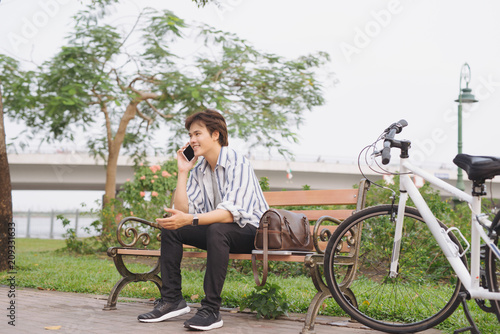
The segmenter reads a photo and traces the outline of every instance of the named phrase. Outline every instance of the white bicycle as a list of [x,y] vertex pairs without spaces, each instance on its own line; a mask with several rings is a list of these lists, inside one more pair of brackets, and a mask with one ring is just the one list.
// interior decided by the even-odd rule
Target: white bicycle
[[[473,181],[472,195],[467,194],[419,168],[412,165],[409,160],[410,141],[394,139],[395,134],[400,132],[408,123],[402,120],[387,128],[374,144],[365,148],[365,157],[382,157],[382,164],[389,164],[391,147],[401,150],[399,172],[400,180],[399,203],[393,193],[392,204],[369,207],[354,214],[340,224],[330,238],[324,257],[325,278],[331,294],[344,311],[357,321],[374,329],[391,333],[406,333],[422,331],[434,327],[450,316],[461,303],[471,326],[454,332],[469,330],[473,333],[480,333],[468,310],[465,300],[474,298],[483,311],[495,313],[500,323],[500,253],[499,248],[500,212],[491,221],[486,214],[481,213],[481,198],[486,195],[484,181],[500,174],[500,158],[488,157],[474,157],[459,153],[453,161],[468,174],[469,179]],[[448,228],[436,218],[412,180],[410,175],[418,175],[433,185],[450,193],[456,198],[469,204],[471,211],[471,241],[466,240],[456,227]],[[412,200],[416,208],[406,206],[408,198]],[[383,150],[377,150],[378,143],[383,143]],[[467,258],[470,249],[470,271]]]

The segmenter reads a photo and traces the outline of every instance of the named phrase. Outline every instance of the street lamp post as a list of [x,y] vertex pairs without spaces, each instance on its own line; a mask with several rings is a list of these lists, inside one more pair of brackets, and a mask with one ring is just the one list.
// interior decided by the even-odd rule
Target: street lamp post
[[[471,77],[471,71],[469,65],[466,63],[462,66],[460,78],[459,94],[459,98],[454,102],[458,102],[458,154],[462,154],[462,145],[463,147],[462,138],[462,104],[469,106],[473,103],[478,102],[472,93],[472,90],[468,87]],[[458,168],[457,173],[457,182],[456,187],[463,191],[465,187],[463,179],[463,172],[461,168]],[[466,87],[462,89],[462,79],[466,82]]]

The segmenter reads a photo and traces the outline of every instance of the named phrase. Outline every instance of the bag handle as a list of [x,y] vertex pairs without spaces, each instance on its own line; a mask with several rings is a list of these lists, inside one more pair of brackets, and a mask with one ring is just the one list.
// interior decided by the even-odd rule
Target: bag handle
[[306,233],[306,237],[307,241],[303,243],[297,238],[293,231],[294,230],[290,228],[290,225],[286,217],[287,216],[283,216],[284,221],[289,233],[293,239],[295,239],[296,242],[300,244],[304,247],[307,247],[311,241],[310,232],[310,228],[308,223],[307,222],[305,217],[301,217],[303,218],[301,219],[304,225]]
[[266,284],[268,273],[268,225],[269,227],[268,220],[267,216],[263,224],[263,274],[262,281],[260,281],[259,276],[257,265],[257,261],[256,254],[252,254],[251,261],[252,259],[252,270],[254,275],[254,279],[257,286],[262,286]]

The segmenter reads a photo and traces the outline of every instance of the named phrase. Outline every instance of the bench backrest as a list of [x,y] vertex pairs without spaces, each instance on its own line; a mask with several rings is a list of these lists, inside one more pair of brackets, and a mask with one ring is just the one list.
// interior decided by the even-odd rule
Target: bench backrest
[[[318,220],[321,216],[329,216],[340,220],[344,220],[354,212],[362,209],[365,204],[366,191],[369,183],[365,180],[361,180],[358,189],[311,190],[289,191],[268,191],[263,193],[270,207],[295,206],[311,206],[311,209],[301,210],[290,210],[294,212],[303,213],[308,218],[310,222]],[[315,206],[340,206],[342,205],[356,205],[356,209],[316,209]],[[326,229],[333,233],[337,225],[331,225],[321,224],[321,230]],[[327,242],[319,241],[320,249],[325,249]],[[311,234],[313,235],[314,226],[311,224]]]

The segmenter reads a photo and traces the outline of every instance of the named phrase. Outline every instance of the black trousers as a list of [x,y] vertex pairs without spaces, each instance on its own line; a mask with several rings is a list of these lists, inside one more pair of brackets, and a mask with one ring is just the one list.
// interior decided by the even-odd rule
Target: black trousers
[[203,287],[204,287],[205,296],[201,304],[217,312],[221,305],[221,294],[226,275],[230,253],[250,253],[254,248],[254,240],[257,228],[249,224],[242,228],[237,223],[215,223],[210,225],[186,226],[176,230],[170,230],[162,229],[161,242],[161,272],[162,284],[161,295],[163,300],[173,302],[183,298],[182,293],[181,263],[183,254],[183,244],[191,245],[207,251],[207,261]]

